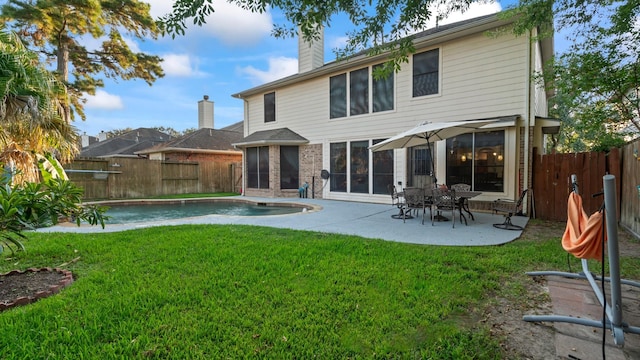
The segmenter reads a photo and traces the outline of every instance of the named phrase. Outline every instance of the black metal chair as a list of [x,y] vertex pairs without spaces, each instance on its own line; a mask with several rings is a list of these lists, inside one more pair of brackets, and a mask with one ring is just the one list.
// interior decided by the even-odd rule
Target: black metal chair
[[451,215],[452,227],[455,228],[455,210],[458,209],[459,211],[459,205],[456,199],[455,194],[455,190],[451,189],[451,190],[444,188],[439,187],[432,189],[431,205],[429,206],[430,210],[432,223],[432,227],[434,225],[434,221],[442,211],[451,211]]
[[397,219],[401,219],[405,220],[407,218],[411,218],[411,214],[407,214],[407,210],[402,196],[397,192],[396,188],[392,183],[387,185],[388,192],[391,197],[391,205],[397,207],[399,211],[398,213],[391,216],[392,218]]
[[[410,215],[413,210],[415,215],[418,216],[418,211],[422,210],[422,222],[424,225],[425,203],[425,192],[423,188],[411,187],[413,188],[404,188],[403,193],[405,201],[404,208],[405,206],[405,215]],[[406,217],[402,219],[409,218],[409,216],[404,216]]]
[[[469,208],[469,203],[468,198],[458,198],[456,199],[459,203],[459,213],[461,223],[464,219],[465,225],[469,225],[467,223],[466,217],[463,213],[463,210],[470,216],[472,220],[475,220]],[[451,189],[458,193],[471,191],[471,185],[467,184],[460,183],[451,185]]]
[[503,223],[495,224],[493,226],[500,229],[511,230],[523,230],[523,227],[512,223],[511,217],[521,212],[524,199],[527,195],[528,189],[522,190],[522,192],[518,200],[516,201],[508,199],[498,199],[494,201],[493,205],[492,210],[494,214],[503,213],[505,219]]

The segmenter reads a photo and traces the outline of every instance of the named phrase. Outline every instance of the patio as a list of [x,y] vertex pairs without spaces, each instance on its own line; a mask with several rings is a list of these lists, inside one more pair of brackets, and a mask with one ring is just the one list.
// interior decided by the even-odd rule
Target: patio
[[[121,225],[117,224],[107,225],[104,230],[98,226],[78,226],[65,224],[37,230],[41,232],[111,232],[152,226],[190,224],[226,224],[253,225],[354,235],[391,241],[428,245],[475,246],[499,245],[515,240],[522,231],[503,230],[494,228],[493,223],[503,223],[503,216],[474,211],[475,221],[469,220],[469,226],[456,222],[456,227],[452,228],[450,222],[438,222],[433,227],[429,221],[422,225],[420,217],[405,220],[407,222],[390,217],[398,212],[397,208],[389,204],[378,204],[316,199],[243,197],[243,199],[261,202],[279,202],[288,203],[292,202],[308,204],[321,208],[320,210],[288,215],[246,217],[213,215],[162,221]],[[514,216],[512,220],[516,224],[524,226],[529,221],[527,217]]]

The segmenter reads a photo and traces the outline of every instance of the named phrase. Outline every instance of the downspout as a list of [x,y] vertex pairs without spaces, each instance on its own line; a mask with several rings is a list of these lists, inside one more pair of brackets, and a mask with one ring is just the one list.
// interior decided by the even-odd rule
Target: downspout
[[[242,97],[244,110],[243,129],[243,136],[246,137],[249,132],[248,128],[249,120],[248,122],[249,116],[249,108],[247,99]],[[246,147],[243,147],[242,152],[243,150],[242,163],[242,183],[241,196],[245,196],[246,192],[246,181],[247,177],[245,173],[246,165]]]
[[[534,94],[532,88],[534,85],[532,80],[533,78],[532,68],[534,68],[531,61],[534,61],[532,47],[536,44],[531,40],[533,35],[533,30],[530,30],[528,38],[527,57],[527,82],[526,92],[527,106],[525,110],[525,119],[524,123],[525,127],[524,132],[524,162],[523,166],[524,168],[522,189],[517,189],[516,194],[520,193],[524,189],[529,187],[530,172],[529,168],[531,151],[530,150],[530,132],[532,108],[533,104],[532,94]],[[525,213],[528,213],[528,201],[526,196],[522,208]]]

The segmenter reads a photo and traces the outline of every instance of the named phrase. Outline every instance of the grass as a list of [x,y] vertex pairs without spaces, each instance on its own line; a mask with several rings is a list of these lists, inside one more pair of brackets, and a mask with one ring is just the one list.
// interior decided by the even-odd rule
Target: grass
[[[0,359],[82,358],[87,359],[217,359],[221,358],[320,359],[371,358],[390,359],[501,359],[504,355],[497,339],[490,337],[488,325],[478,324],[476,317],[497,296],[527,298],[525,270],[566,269],[566,257],[557,238],[516,241],[500,247],[443,247],[412,245],[331,234],[247,226],[188,225],[151,228],[125,232],[92,234],[30,233],[25,243],[27,251],[0,264],[0,273],[16,268],[57,266],[77,257],[68,267],[77,280],[58,295],[0,313]],[[638,268],[621,269],[638,275]]]

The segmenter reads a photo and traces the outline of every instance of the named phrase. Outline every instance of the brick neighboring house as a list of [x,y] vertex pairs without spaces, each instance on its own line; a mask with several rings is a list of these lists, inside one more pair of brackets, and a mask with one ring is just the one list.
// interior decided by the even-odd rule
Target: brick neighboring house
[[241,192],[242,163],[243,153],[231,144],[243,138],[243,122],[241,121],[221,129],[214,129],[213,104],[206,95],[198,104],[198,130],[176,138],[154,129],[140,128],[106,140],[103,132],[99,137],[100,141],[84,148],[78,157],[66,169],[74,175],[72,180],[84,188],[87,198],[97,199],[145,197],[167,194],[220,192]]
[[[235,144],[245,152],[243,178],[246,196],[297,196],[297,188],[305,182],[311,183],[316,198],[383,203],[389,202],[387,185],[422,186],[432,178],[430,165],[426,159],[435,159],[435,175],[439,183],[465,183],[483,194],[471,200],[487,203],[499,198],[517,199],[523,188],[532,186],[531,167],[534,147],[544,151],[545,135],[559,123],[548,117],[548,98],[553,95],[533,76],[543,71],[545,62],[553,56],[553,38],[538,39],[540,28],[518,37],[510,32],[512,21],[493,14],[426,30],[413,36],[415,52],[398,71],[383,79],[374,78],[373,73],[389,56],[385,53],[374,56],[359,54],[344,60],[324,63],[322,34],[311,45],[299,39],[299,72],[293,75],[246,90],[233,95],[244,102],[244,139]],[[496,121],[480,130],[436,142],[430,150],[426,145],[376,152],[369,151],[371,146],[426,121],[443,123],[479,119]]]
[[241,140],[243,136],[243,122],[241,121],[221,129],[214,129],[214,123],[213,102],[205,95],[203,99],[198,102],[198,130],[180,137],[175,137],[152,128],[139,128],[108,139],[103,131],[97,138],[83,135],[83,144],[92,143],[82,148],[78,158],[120,158],[124,157],[139,158],[146,158],[150,160],[177,161],[203,161],[242,162],[242,151],[235,148],[232,144]]
[[242,131],[237,131],[238,123],[241,127],[242,121],[229,127],[220,129],[204,128],[144,150],[138,151],[135,153],[140,156],[145,156],[150,160],[177,161],[205,161],[242,162],[242,151],[238,150],[231,144],[240,141],[243,137]]

